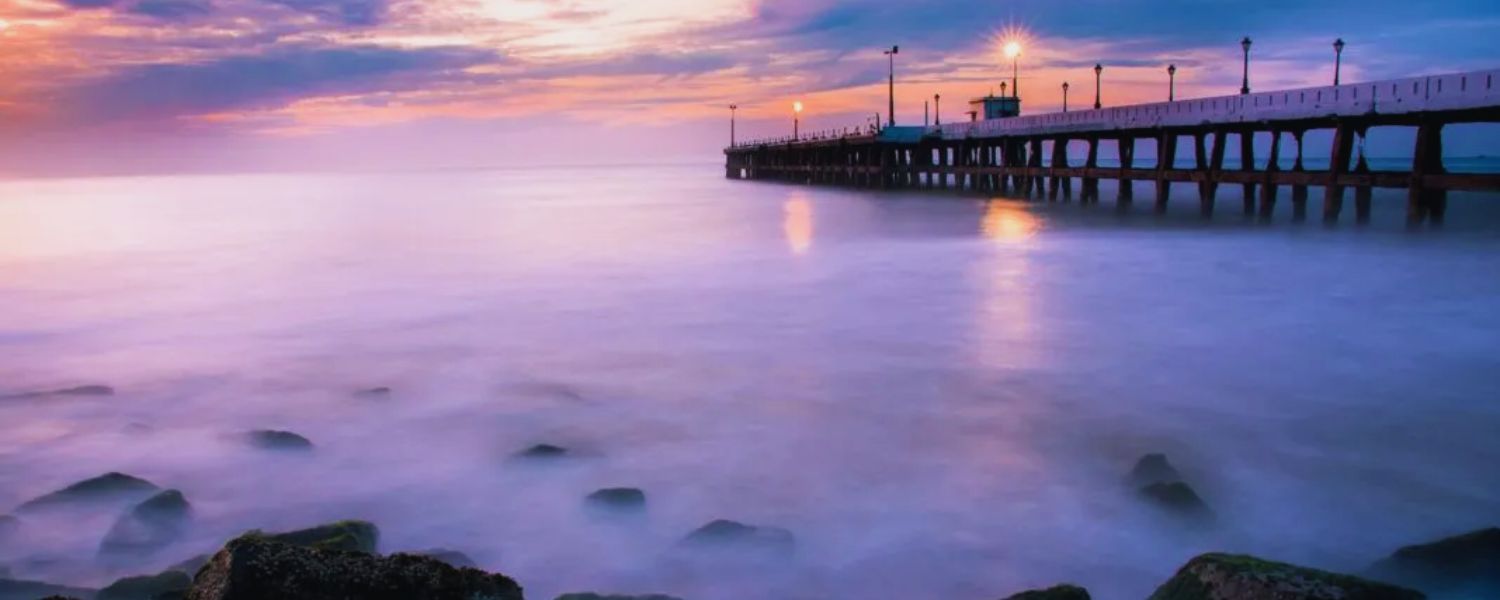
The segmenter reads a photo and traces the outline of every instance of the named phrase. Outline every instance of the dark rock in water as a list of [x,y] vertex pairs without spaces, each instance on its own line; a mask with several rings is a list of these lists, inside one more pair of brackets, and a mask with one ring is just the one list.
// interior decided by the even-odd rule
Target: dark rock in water
[[1139,488],[1158,483],[1169,483],[1178,482],[1183,480],[1179,472],[1169,463],[1165,454],[1157,453],[1151,453],[1140,458],[1126,478],[1127,484],[1135,488]]
[[636,488],[604,488],[589,494],[585,499],[588,505],[599,508],[618,510],[636,510],[645,509],[646,499],[644,492]]
[[92,598],[96,592],[92,589],[78,588],[33,581],[6,579],[0,579],[0,600],[33,600],[47,596],[53,596],[87,598]]
[[391,395],[393,389],[382,386],[380,387],[369,388],[355,391],[353,395],[360,398],[384,398]]
[[178,539],[185,530],[191,515],[191,507],[179,490],[166,490],[135,506],[130,512],[119,518],[101,543],[100,553],[139,556],[151,553]]
[[269,534],[258,532],[253,533],[275,542],[321,550],[337,550],[370,553],[376,552],[379,536],[378,528],[370,522],[355,520],[345,520],[306,529],[281,533]]
[[507,576],[472,569],[460,569],[431,558],[402,554],[383,558],[364,553],[314,549],[275,542],[268,538],[252,534],[239,537],[225,545],[196,576],[187,600],[410,600],[523,600],[522,588]]
[[275,450],[286,450],[305,451],[313,449],[313,443],[305,437],[288,431],[268,430],[256,430],[248,434],[251,443],[259,448]]
[[159,489],[156,485],[148,481],[117,472],[113,472],[79,482],[27,502],[18,508],[18,512],[69,505],[110,500],[127,500],[139,498]]
[[660,594],[628,595],[622,594],[600,594],[592,592],[584,592],[582,593],[570,593],[559,596],[554,600],[682,600],[676,597]]
[[1158,483],[1141,488],[1141,494],[1158,506],[1180,516],[1187,517],[1197,520],[1213,520],[1215,514],[1190,486],[1182,482]]
[[791,554],[795,547],[795,539],[791,532],[782,528],[748,525],[729,520],[720,519],[709,523],[693,531],[684,538],[683,543],[691,547],[700,548],[720,547],[763,551],[776,554]]
[[3,542],[15,534],[20,528],[20,521],[15,517],[8,515],[0,515],[0,542]]
[[566,448],[554,445],[542,443],[532,446],[520,452],[516,455],[518,458],[529,459],[546,459],[561,458],[567,456],[569,452]]
[[1193,558],[1150,596],[1149,600],[1420,600],[1426,597],[1420,592],[1350,576],[1260,559],[1248,556],[1211,553]]
[[1500,528],[1488,528],[1424,544],[1401,547],[1389,557],[1374,564],[1366,573],[1373,577],[1419,588],[1437,595],[1465,598],[1500,598]]
[[82,600],[74,597],[57,595],[52,595],[41,599],[42,600]]
[[163,596],[180,596],[186,593],[192,585],[192,579],[187,575],[178,571],[167,571],[157,575],[129,577],[121,579],[100,590],[95,597],[96,600],[157,600]]
[[1025,591],[1008,597],[1003,600],[1091,600],[1090,596],[1085,588],[1069,584],[1061,584],[1046,589]]
[[16,400],[31,399],[60,396],[105,396],[112,395],[116,392],[111,386],[94,384],[51,390],[26,392],[4,395],[0,395],[0,400]]
[[467,555],[461,552],[456,551],[443,548],[433,548],[427,550],[412,552],[403,552],[407,554],[426,557],[441,561],[451,566],[463,568],[477,568],[477,564]]

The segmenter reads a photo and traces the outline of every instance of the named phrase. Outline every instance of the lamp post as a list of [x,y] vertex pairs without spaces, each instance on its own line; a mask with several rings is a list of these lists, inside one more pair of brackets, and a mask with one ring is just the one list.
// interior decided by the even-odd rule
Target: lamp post
[[797,141],[799,139],[800,115],[803,109],[803,103],[800,101],[794,101],[793,105],[794,117],[794,132],[793,141]]
[[1335,49],[1336,57],[1334,79],[1334,85],[1339,87],[1340,83],[1341,59],[1342,52],[1345,46],[1345,42],[1340,38],[1337,38],[1333,44],[1333,48]]
[[1004,98],[1008,97],[1007,90],[1007,82],[1001,81],[1000,86],[1001,92],[1000,97]]
[[1167,67],[1167,72],[1169,76],[1169,102],[1175,101],[1175,74],[1177,70],[1174,63]]
[[889,60],[888,72],[889,76],[889,101],[887,119],[887,123],[891,126],[895,126],[894,119],[894,56],[899,53],[899,46],[893,45],[890,50],[884,51]]
[[735,146],[735,114],[737,110],[737,104],[732,104],[728,106],[731,111],[731,142],[730,146],[733,147]]
[[1018,60],[1022,50],[1020,43],[1016,41],[1010,41],[1005,44],[1003,49],[1006,57],[1012,59],[1013,71],[1013,75],[1011,88],[1013,97],[1019,98],[1018,65]]
[[1094,105],[1094,109],[1097,110],[1102,108],[1102,96],[1101,92],[1102,74],[1103,68],[1102,64],[1096,63],[1094,70],[1096,77],[1096,96]]
[[1243,65],[1243,81],[1241,91],[1241,95],[1248,95],[1250,91],[1248,76],[1249,53],[1252,45],[1252,40],[1247,36],[1242,39],[1241,44],[1243,51],[1244,60]]
[[1062,101],[1063,99],[1062,108],[1062,112],[1068,112],[1068,93],[1070,84],[1066,81],[1062,83]]
[[934,94],[934,125],[941,125],[940,108],[940,94]]

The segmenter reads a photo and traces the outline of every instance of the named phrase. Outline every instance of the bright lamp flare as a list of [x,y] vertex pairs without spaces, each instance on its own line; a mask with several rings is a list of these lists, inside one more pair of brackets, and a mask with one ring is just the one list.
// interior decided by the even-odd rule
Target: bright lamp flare
[[803,111],[803,103],[799,101],[793,102],[793,107],[794,111],[799,113]]
[[1003,49],[1004,55],[1008,58],[1014,59],[1020,55],[1022,51],[1022,47],[1019,41],[1009,41],[1004,44]]

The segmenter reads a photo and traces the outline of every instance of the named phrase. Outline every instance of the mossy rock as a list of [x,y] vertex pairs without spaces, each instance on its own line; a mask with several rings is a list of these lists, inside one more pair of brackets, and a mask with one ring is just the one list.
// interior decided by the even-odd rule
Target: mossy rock
[[1211,522],[1215,517],[1214,513],[1196,492],[1187,484],[1181,481],[1169,483],[1156,483],[1141,488],[1140,493],[1148,500],[1157,506],[1179,516],[1201,522]]
[[51,597],[93,598],[96,592],[92,589],[71,587],[67,586],[35,581],[0,578],[0,600],[33,600],[38,598]]
[[1037,590],[1028,590],[1008,597],[1003,600],[1091,600],[1089,594],[1085,588],[1069,584],[1061,584],[1049,588]]
[[36,498],[21,505],[16,511],[23,512],[72,505],[109,501],[131,500],[143,497],[159,489],[156,485],[148,481],[122,473],[111,472],[100,476],[80,481],[61,489]]
[[555,600],[682,600],[673,596],[658,594],[630,595],[626,594],[601,594],[593,592],[584,592],[580,593],[569,593],[558,596]]
[[556,459],[570,456],[569,450],[565,447],[544,443],[540,443],[527,448],[517,453],[516,458],[532,460],[543,459]]
[[1419,600],[1426,597],[1417,591],[1363,579],[1354,576],[1334,573],[1241,555],[1210,553],[1193,558],[1150,596],[1149,600]]
[[1126,483],[1132,487],[1139,488],[1158,483],[1170,483],[1182,481],[1182,476],[1175,467],[1171,465],[1164,453],[1151,453],[1143,456],[1139,459],[1126,478]]
[[298,451],[309,451],[313,449],[314,445],[308,438],[292,432],[276,430],[256,430],[247,434],[250,443],[259,448],[271,450]]
[[129,577],[121,579],[100,590],[94,600],[156,600],[163,596],[179,596],[185,594],[192,585],[192,579],[182,572],[169,570],[156,575]]
[[646,502],[646,497],[643,491],[637,488],[604,488],[591,493],[585,499],[586,503],[592,507],[616,510],[641,510],[645,508]]
[[172,565],[167,569],[182,572],[190,576],[195,575],[207,562],[211,556],[210,554],[200,554]]
[[522,588],[511,578],[474,569],[457,568],[431,558],[406,554],[378,557],[367,553],[317,549],[278,542],[263,536],[245,535],[228,542],[196,576],[187,600],[260,600],[264,599],[327,600],[523,600]]
[[357,520],[345,520],[310,528],[280,533],[271,533],[253,532],[251,534],[277,542],[302,547],[324,550],[337,550],[370,553],[376,553],[379,537],[379,530],[373,523]]
[[185,530],[191,515],[191,506],[179,490],[166,490],[139,504],[117,520],[101,543],[100,553],[104,555],[138,556],[152,553],[178,539]]
[[408,552],[403,553],[431,558],[445,563],[451,566],[465,568],[477,568],[477,563],[465,553],[444,548],[432,548],[427,550]]
[[689,533],[681,542],[686,546],[705,549],[710,548],[728,548],[761,551],[778,555],[791,554],[795,547],[795,539],[792,533],[785,529],[774,527],[748,525],[730,520],[720,519],[711,522]]
[[1478,598],[1500,598],[1500,529],[1492,527],[1423,544],[1412,545],[1400,548],[1389,557],[1374,564],[1368,571],[1369,576],[1423,589],[1436,594]]

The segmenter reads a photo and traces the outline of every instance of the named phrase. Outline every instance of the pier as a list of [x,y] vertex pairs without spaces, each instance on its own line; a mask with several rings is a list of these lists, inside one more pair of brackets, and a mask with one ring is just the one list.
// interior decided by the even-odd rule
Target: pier
[[[1500,69],[1451,74],[970,121],[929,126],[889,127],[736,143],[725,149],[727,178],[882,188],[928,188],[966,190],[1052,200],[1074,198],[1084,203],[1099,203],[1100,180],[1119,180],[1118,204],[1129,207],[1134,201],[1134,182],[1153,182],[1155,210],[1166,211],[1173,184],[1195,185],[1202,215],[1213,215],[1220,186],[1239,186],[1244,214],[1270,217],[1283,187],[1289,188],[1294,219],[1306,219],[1310,189],[1322,190],[1322,220],[1335,223],[1344,210],[1346,193],[1352,190],[1357,221],[1370,219],[1372,188],[1407,189],[1406,220],[1415,223],[1443,221],[1450,191],[1500,191],[1500,173],[1453,173],[1444,168],[1442,136],[1445,125],[1500,121]],[[1356,150],[1372,127],[1413,127],[1416,138],[1409,169],[1373,170]],[[1331,148],[1305,148],[1307,132],[1326,129],[1332,133]],[[1308,169],[1303,155],[1330,158],[1327,169]],[[1108,150],[1118,157],[1118,166],[1102,166],[1099,155]],[[1226,165],[1226,150],[1235,145],[1238,158]],[[1155,160],[1136,154],[1144,144]]]

